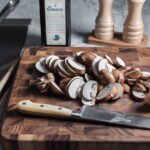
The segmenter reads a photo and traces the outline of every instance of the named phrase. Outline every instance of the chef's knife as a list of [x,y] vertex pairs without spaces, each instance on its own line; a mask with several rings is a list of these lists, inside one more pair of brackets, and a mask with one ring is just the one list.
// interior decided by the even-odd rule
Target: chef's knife
[[34,103],[29,100],[23,100],[25,101],[20,101],[16,106],[17,110],[18,110],[23,113],[28,114],[42,116],[52,117],[56,117],[67,118],[84,120],[88,121],[92,121],[109,124],[112,125],[116,125],[130,127],[146,129],[150,129],[150,118],[136,115],[127,113],[115,112],[109,111],[102,108],[98,108],[92,107],[83,106],[79,111],[72,111],[72,110],[57,106],[50,105],[48,104],[44,104]]
[[18,4],[19,4],[19,0],[10,0],[7,4],[2,10],[1,12],[0,10],[0,22],[1,22],[9,15],[11,11],[13,11]]

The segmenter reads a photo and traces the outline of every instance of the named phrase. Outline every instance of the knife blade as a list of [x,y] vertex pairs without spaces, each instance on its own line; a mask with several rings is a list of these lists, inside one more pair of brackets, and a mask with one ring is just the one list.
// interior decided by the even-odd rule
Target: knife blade
[[114,112],[106,110],[102,108],[90,107],[85,106],[81,107],[81,109],[77,111],[75,111],[62,107],[46,104],[34,103],[29,100],[25,100],[18,102],[16,106],[16,109],[25,114],[28,114],[41,116],[54,117],[66,118],[77,119],[88,121],[92,121],[102,123],[113,125],[123,126],[130,127],[145,129],[150,129],[150,118],[132,114],[119,112]]

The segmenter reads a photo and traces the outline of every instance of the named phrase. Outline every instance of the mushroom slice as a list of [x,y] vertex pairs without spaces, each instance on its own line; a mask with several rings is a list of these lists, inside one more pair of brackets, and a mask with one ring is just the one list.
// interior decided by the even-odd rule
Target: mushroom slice
[[130,92],[130,86],[128,84],[124,84],[122,85],[125,93],[129,94]]
[[92,80],[92,78],[89,74],[85,73],[84,77],[86,82],[87,82],[91,80]]
[[68,57],[68,60],[67,60],[69,67],[73,70],[78,74],[85,74],[86,69],[84,65],[83,65],[78,62],[77,61],[76,59],[72,57]]
[[119,57],[116,57],[115,61],[115,65],[118,67],[125,67],[126,66],[124,61]]
[[127,84],[132,86],[132,85],[136,84],[137,80],[138,79],[126,79]]
[[134,100],[139,101],[144,101],[145,99],[145,94],[142,92],[134,91],[133,89],[132,93],[132,97],[133,95]]
[[82,94],[83,88],[85,84],[85,82],[82,82],[79,88],[78,89],[77,94],[79,98],[82,98],[84,96]]
[[134,91],[142,92],[146,92],[147,90],[145,86],[139,83],[136,83],[136,84],[133,88]]
[[146,82],[142,80],[138,80],[137,82],[143,85],[147,90],[147,92],[150,88],[150,83]]
[[92,80],[89,81],[84,85],[82,93],[84,98],[90,101],[91,100],[95,99],[97,92],[98,87],[98,83],[96,81]]
[[95,76],[98,77],[99,76],[98,69],[98,64],[101,59],[101,57],[96,57],[93,62],[92,65],[92,70]]
[[142,72],[142,76],[141,79],[144,80],[149,80],[150,78],[150,72]]
[[108,70],[111,74],[113,70],[116,69],[115,67],[110,64],[106,63],[106,70]]
[[54,70],[52,69],[56,61],[60,59],[56,56],[57,57],[52,57],[50,60],[48,65],[47,66],[50,70],[50,71]]
[[55,77],[53,73],[48,73],[47,75],[46,73],[46,78],[49,80],[55,81]]
[[77,99],[78,95],[78,89],[79,89],[81,85],[85,83],[83,80],[83,78],[75,78],[69,82],[67,86],[66,91],[67,95],[72,99]]
[[96,100],[95,99],[90,101],[85,99],[86,98],[82,98],[82,103],[87,106],[91,106],[89,107],[95,106]]
[[96,56],[94,53],[90,52],[85,52],[81,53],[81,54],[78,58],[79,62],[84,65],[88,67],[90,67],[92,63]]
[[98,72],[100,72],[102,70],[106,69],[106,64],[108,64],[108,63],[107,59],[101,59],[98,64]]
[[64,93],[60,87],[53,81],[50,82],[50,87],[51,91],[55,93],[55,94],[64,95]]
[[115,83],[115,79],[113,75],[109,72],[106,70],[101,70],[99,73],[99,78],[100,82],[104,85],[109,85],[107,84]]
[[86,51],[79,51],[81,52],[77,52],[76,55],[77,58],[80,57],[81,54],[85,52]]
[[96,100],[101,101],[102,100],[106,100],[107,101],[113,98],[116,94],[116,89],[114,84],[110,84],[108,85],[103,89],[99,92],[96,98]]
[[60,71],[62,75],[66,77],[71,77],[73,75],[69,74],[69,73],[66,69],[64,63],[66,61],[62,60],[59,60],[57,65],[57,69],[59,73]]
[[75,76],[73,75],[77,74],[75,70],[74,72],[73,68],[72,70],[70,66],[69,68],[68,62],[68,58],[69,57],[65,58],[65,64],[64,62],[65,67],[69,74],[73,74],[71,75]]
[[115,83],[116,93],[116,95],[111,99],[113,100],[117,100],[121,98],[122,98],[124,91],[123,86],[121,84],[117,83]]
[[130,70],[132,71],[127,71],[127,73],[125,73],[125,77],[127,78],[134,79],[138,79],[142,77],[142,75],[141,71],[137,70]]
[[105,55],[105,57],[110,64],[113,65],[114,65],[114,63],[111,57],[107,55]]
[[55,55],[51,55],[47,57],[46,58],[46,62],[45,60],[46,65],[49,65],[49,63],[51,59],[51,58],[55,58],[59,59],[59,57]]
[[39,60],[35,65],[36,69],[40,72],[45,74],[49,72],[46,68],[44,64],[45,58],[43,58]]

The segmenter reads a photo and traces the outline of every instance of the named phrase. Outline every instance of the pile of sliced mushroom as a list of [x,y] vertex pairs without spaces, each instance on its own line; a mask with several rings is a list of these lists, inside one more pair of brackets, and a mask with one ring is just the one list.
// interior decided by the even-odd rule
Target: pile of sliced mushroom
[[63,94],[67,96],[72,99],[80,99],[83,104],[89,106],[94,106],[97,102],[102,101],[115,101],[121,98],[125,92],[126,93],[131,95],[133,99],[139,102],[145,100],[145,93],[150,91],[150,84],[147,82],[150,78],[150,72],[143,71],[139,68],[134,67],[126,66],[125,62],[119,57],[113,58],[107,55],[103,56],[98,56],[97,54],[90,52],[83,51],[79,52],[74,56],[67,57],[63,59],[55,55],[51,55],[41,59],[37,62],[35,66],[37,70],[44,75],[36,80],[39,80],[34,84],[42,93],[47,92],[52,92],[56,94]]

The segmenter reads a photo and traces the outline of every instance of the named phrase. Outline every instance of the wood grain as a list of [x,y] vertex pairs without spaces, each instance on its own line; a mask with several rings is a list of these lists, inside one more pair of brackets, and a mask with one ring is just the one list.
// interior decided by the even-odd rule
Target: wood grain
[[144,35],[142,42],[139,44],[131,44],[123,41],[122,37],[122,33],[118,32],[115,32],[114,37],[112,40],[108,41],[102,40],[95,37],[93,33],[89,35],[88,39],[88,43],[91,44],[102,45],[107,46],[122,47],[131,47],[129,48],[134,47],[146,47],[148,43],[148,36]]
[[[92,51],[100,55],[107,54],[113,56],[111,57],[119,56],[125,60],[128,65],[139,66],[142,70],[146,71],[150,71],[150,48],[114,48],[110,47],[104,48],[64,48],[60,47],[56,48],[40,47],[34,47],[25,49],[18,69],[16,78],[10,99],[8,108],[3,125],[1,132],[1,139],[3,146],[6,150],[18,150],[25,149],[25,145],[30,150],[52,150],[64,150],[85,150],[95,150],[99,149],[104,150],[118,150],[123,149],[150,150],[150,131],[147,130],[133,129],[109,126],[103,124],[89,123],[64,119],[59,119],[43,117],[39,117],[24,115],[12,109],[19,100],[29,99],[33,101],[33,102],[50,104],[55,105],[61,106],[70,109],[75,110],[81,107],[81,103],[77,100],[72,100],[68,98],[53,95],[50,93],[46,95],[40,94],[34,89],[29,86],[29,80],[32,79],[34,67],[35,62],[42,57],[47,55],[54,54],[58,55],[62,57],[72,55],[78,51]],[[145,102],[141,103],[138,103],[131,100],[127,94],[123,98],[114,103],[99,103],[98,107],[102,107],[111,110],[125,112],[129,112],[138,114],[150,117],[150,107]]]

